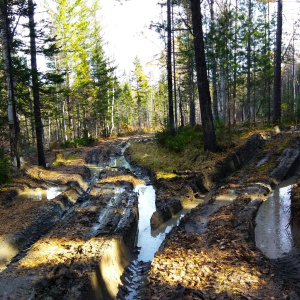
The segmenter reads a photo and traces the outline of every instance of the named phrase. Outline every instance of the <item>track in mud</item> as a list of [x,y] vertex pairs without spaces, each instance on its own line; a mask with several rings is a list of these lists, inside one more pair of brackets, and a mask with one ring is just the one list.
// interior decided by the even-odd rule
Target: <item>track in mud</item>
[[[291,214],[291,191],[296,180],[295,176],[284,181],[271,193],[266,201],[262,205],[256,217],[256,227],[255,231],[256,245],[265,255],[273,261],[273,263],[278,269],[281,276],[287,285],[292,285],[295,292],[300,296],[300,254],[299,249],[295,246],[298,242],[293,239],[292,233]],[[293,230],[300,230],[297,228]]]
[[[122,159],[122,149],[124,142],[116,142],[100,150],[91,151],[91,158],[97,160],[97,166],[93,171],[88,184],[83,184],[81,188],[75,181],[59,196],[50,199],[49,195],[41,198],[39,192],[37,199],[27,199],[23,201],[31,201],[36,211],[41,210],[37,201],[49,206],[49,210],[53,206],[59,210],[72,198],[76,197],[75,201],[59,213],[59,217],[39,235],[27,249],[19,242],[18,247],[22,250],[0,274],[0,299],[21,299],[50,297],[52,299],[62,299],[67,296],[76,299],[81,297],[113,299],[118,291],[119,280],[124,268],[128,264],[129,254],[128,249],[133,247],[138,216],[136,194],[133,190],[133,186],[141,182],[123,167],[116,167],[116,161]],[[51,214],[41,211],[42,215],[47,219],[51,219]],[[9,200],[9,204],[12,208],[14,203]],[[21,228],[20,234],[24,234],[25,230]],[[17,204],[23,205],[22,198]],[[38,176],[42,173],[48,175],[47,171],[42,171]],[[42,227],[34,223],[30,226]],[[38,223],[44,227],[41,222]]]
[[[32,277],[27,278],[20,287],[19,293],[30,286],[30,281],[36,276],[44,276],[44,279],[35,279],[33,286],[37,293],[36,298],[51,297],[55,299],[62,299],[67,295],[71,293],[75,298],[82,294],[84,290],[89,290],[87,298],[114,299],[119,291],[118,299],[142,299],[139,293],[145,288],[143,284],[145,278],[149,279],[150,262],[159,246],[173,226],[177,226],[184,213],[181,212],[168,223],[163,224],[159,230],[151,231],[149,218],[155,209],[155,193],[150,178],[145,178],[143,171],[137,168],[130,169],[124,157],[123,144],[113,151],[113,147],[108,147],[108,151],[101,151],[97,149],[92,153],[90,163],[94,163],[94,176],[79,198],[79,202],[65,215],[64,220],[59,226],[61,229],[45,237],[28,252],[27,258],[14,261],[6,274],[15,275],[21,270],[16,268],[20,263],[24,265],[37,256],[36,248],[45,246],[53,241],[53,237],[68,237],[58,245],[66,250],[60,254],[66,256],[70,255],[70,261],[61,261],[58,268],[54,266],[60,261],[55,257],[49,256],[49,261],[54,264],[50,268],[36,270],[32,268],[30,272]],[[216,216],[220,207],[234,201],[238,196],[238,190],[234,188],[228,188],[213,196],[213,202],[201,207],[199,214],[186,218],[180,228],[189,234],[205,234],[212,216]],[[118,272],[111,267],[117,263],[107,253],[115,249],[112,253],[118,257],[120,249],[131,248],[135,246],[136,254],[131,264],[123,271],[130,259],[129,255],[119,267]],[[137,218],[137,207],[136,194],[138,194],[140,205],[144,201],[149,202],[150,198],[154,199],[152,205],[144,207],[147,215],[145,218],[142,213],[143,208],[140,206],[140,221],[138,234],[136,234]],[[246,188],[245,193],[254,192],[255,197],[261,193],[265,193],[265,185],[254,185]],[[111,242],[110,237],[120,235],[127,245]],[[121,277],[123,286],[119,289],[121,282],[116,278],[101,278],[103,273]],[[82,241],[75,246],[71,242],[79,237],[76,233],[79,229]],[[218,247],[225,250],[229,242],[222,239]],[[294,279],[300,268],[296,267],[291,271]],[[278,259],[277,265],[288,265],[287,261]],[[104,260],[110,262],[98,270],[97,268]],[[12,279],[12,283],[5,281],[6,285],[18,284]],[[142,185],[138,178],[144,179],[147,183]],[[252,209],[251,205],[243,209],[245,212]],[[183,295],[191,291],[186,289],[181,291]],[[114,290],[109,289],[110,282],[114,286]],[[89,253],[96,259],[91,261]],[[10,296],[6,289],[6,295],[3,299]],[[163,251],[166,241],[159,252]],[[93,286],[89,284],[92,277]],[[134,241],[137,235],[139,241]],[[0,280],[4,278],[0,273]],[[282,273],[287,274],[283,268]],[[75,233],[72,237],[70,232]],[[62,282],[66,283],[63,288]],[[101,248],[102,252],[97,250]]]

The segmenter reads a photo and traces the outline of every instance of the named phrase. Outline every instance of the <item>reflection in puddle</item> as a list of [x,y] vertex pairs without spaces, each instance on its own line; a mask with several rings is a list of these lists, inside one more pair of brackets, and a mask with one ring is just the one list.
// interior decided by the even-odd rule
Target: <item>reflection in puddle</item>
[[60,187],[51,187],[47,189],[38,188],[34,189],[29,189],[21,193],[20,194],[14,201],[15,202],[17,202],[23,199],[40,200],[51,200],[55,198],[66,190],[66,187],[58,186]]
[[135,187],[135,190],[138,194],[139,221],[138,225],[138,229],[137,246],[141,247],[139,255],[137,260],[149,261],[153,259],[154,255],[158,248],[162,240],[157,240],[151,236],[151,231],[150,220],[152,215],[155,210],[155,191],[153,186],[140,185]]
[[187,214],[191,209],[195,207],[199,204],[205,201],[202,199],[198,199],[194,201],[189,202],[182,210],[175,215],[169,220],[165,222],[161,225],[155,230],[151,231],[150,220],[152,215],[156,209],[155,204],[155,191],[153,186],[140,185],[135,188],[135,190],[139,195],[139,217],[138,232],[137,245],[140,249],[138,260],[146,262],[148,261],[152,261],[156,252],[165,238],[167,233],[169,233],[173,227],[179,225],[181,218]]
[[117,157],[113,157],[110,159],[109,166],[111,168],[119,168],[123,167],[127,169],[131,169],[130,165],[129,164],[124,156],[121,156]]
[[47,189],[46,196],[47,200],[51,200],[58,196],[59,195],[63,192],[64,192],[66,188],[64,187],[65,188],[59,187],[49,187],[51,188]]
[[273,193],[271,193],[267,200],[261,205],[256,218],[255,238],[257,247],[261,249],[267,257],[272,259],[280,257],[289,252],[292,248],[293,244],[290,225],[289,226],[290,214],[290,207],[291,203],[290,194],[295,179],[293,178],[284,182],[275,189]]

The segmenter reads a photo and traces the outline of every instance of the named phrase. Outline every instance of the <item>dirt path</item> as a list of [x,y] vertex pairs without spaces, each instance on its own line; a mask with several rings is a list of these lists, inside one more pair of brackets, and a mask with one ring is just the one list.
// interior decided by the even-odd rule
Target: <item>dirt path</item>
[[[203,204],[192,210],[168,236],[156,254],[145,280],[145,287],[137,299],[300,299],[299,288],[299,257],[298,253],[292,253],[275,261],[268,259],[255,245],[254,229],[255,225],[255,216],[259,207],[276,185],[284,179],[296,173],[299,160],[299,138],[297,133],[283,133],[270,138],[264,147],[260,146],[252,161],[229,177],[225,185],[217,188],[207,204]],[[196,178],[190,181],[183,179],[186,186],[194,187]],[[230,157],[236,157],[233,152]],[[204,176],[200,173],[200,180]]]
[[[126,289],[119,288],[134,273],[125,267],[131,262],[137,227],[138,214],[137,207],[137,196],[133,190],[143,176],[141,172],[134,174],[124,167],[120,168],[113,157],[123,157],[122,149],[129,140],[117,139],[102,142],[91,148],[77,148],[49,153],[48,162],[56,157],[57,164],[46,170],[28,167],[24,176],[16,179],[14,184],[2,188],[0,200],[0,265],[0,299],[117,299],[125,299]],[[138,299],[299,299],[297,282],[299,274],[298,262],[291,270],[288,262],[294,260],[296,256],[283,258],[275,262],[268,259],[254,246],[254,217],[261,203],[279,182],[294,172],[299,159],[299,139],[293,132],[266,138],[267,144],[263,146],[265,140],[257,136],[244,147],[229,155],[204,174],[191,174],[171,180],[166,183],[156,182],[157,194],[157,214],[151,221],[155,227],[181,209],[184,205],[210,188],[214,190],[207,202],[194,209],[170,232],[151,263],[140,263],[135,266],[139,278],[131,278],[139,285]],[[19,193],[38,188],[44,190],[54,185],[65,185],[65,191],[52,199],[34,199],[18,198]],[[97,164],[99,168],[96,179],[92,181],[93,174],[85,164]],[[250,148],[254,158],[249,161]],[[249,163],[243,167],[244,160]]]
[[[130,139],[115,139],[100,143],[91,148],[80,148],[65,150],[55,153],[58,163],[45,170],[28,166],[22,178],[16,178],[14,184],[4,187],[1,192],[0,213],[0,254],[0,260],[2,264],[0,275],[0,299],[114,299],[118,291],[121,276],[130,259],[130,250],[133,246],[137,228],[138,213],[137,208],[137,197],[133,190],[134,186],[142,182],[127,170],[111,166],[113,157],[121,157],[123,148]],[[38,197],[19,197],[23,192],[45,190],[53,185],[64,185],[66,190],[58,196],[50,200]],[[93,184],[91,170],[84,165],[93,163],[97,164],[99,169]],[[55,156],[51,153],[48,158]]]

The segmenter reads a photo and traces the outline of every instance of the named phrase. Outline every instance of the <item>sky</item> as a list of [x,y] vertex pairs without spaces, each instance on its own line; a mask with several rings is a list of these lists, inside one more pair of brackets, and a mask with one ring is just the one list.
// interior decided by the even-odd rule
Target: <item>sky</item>
[[[152,74],[157,74],[157,68],[153,67],[156,63],[157,55],[163,50],[164,46],[157,33],[149,28],[151,21],[159,21],[162,9],[157,4],[158,0],[123,0],[119,1],[113,0],[99,0],[102,14],[101,19],[101,23],[103,28],[104,40],[108,42],[106,46],[108,56],[113,56],[118,65],[118,74],[122,74],[123,70],[126,70],[128,76],[129,71],[134,69],[133,64],[135,56],[139,57],[146,73],[151,71],[149,65],[152,61]],[[293,23],[294,19],[300,19],[300,3],[296,0],[283,0],[283,38],[289,41],[291,38]],[[278,3],[271,3],[271,9],[276,9]]]
[[[161,52],[164,48],[164,44],[157,33],[152,29],[148,29],[152,21],[157,22],[162,19],[161,8],[157,3],[159,0],[99,0],[101,11],[100,16],[100,20],[103,30],[102,29],[105,50],[107,57],[114,60],[117,67],[116,75],[125,81],[134,69],[133,63],[136,56],[140,59],[143,68],[146,74],[152,73],[152,78],[154,81],[158,80],[159,73],[157,64],[157,60]],[[293,21],[300,18],[300,3],[296,0],[283,0],[283,21],[284,31],[283,38],[289,41],[293,30]],[[275,2],[271,4],[272,9],[276,9],[277,5]],[[35,0],[39,5],[44,1]],[[123,76],[125,70],[127,78]],[[165,11],[163,11],[163,17],[165,18]]]
[[123,74],[125,69],[128,77],[134,69],[133,63],[136,56],[140,59],[141,63],[146,74],[151,73],[153,77],[156,77],[157,69],[157,60],[164,47],[163,43],[154,29],[148,29],[152,21],[158,21],[161,14],[161,9],[156,0],[123,0],[119,1],[113,0],[99,0],[101,11],[101,22],[103,30],[105,44],[105,49],[108,57],[113,57],[118,67],[118,71],[119,75]]

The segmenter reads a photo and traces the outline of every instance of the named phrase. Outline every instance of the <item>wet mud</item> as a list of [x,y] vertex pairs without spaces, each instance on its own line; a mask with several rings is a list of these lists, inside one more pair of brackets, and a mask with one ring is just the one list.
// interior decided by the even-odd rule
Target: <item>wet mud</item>
[[[216,184],[210,199],[193,210],[182,219],[178,227],[172,230],[160,248],[151,264],[142,292],[135,299],[282,299],[299,299],[299,256],[296,248],[276,259],[271,259],[256,246],[255,236],[256,216],[262,203],[267,200],[269,195],[283,179],[299,174],[298,167],[298,155],[294,155],[297,151],[285,149],[294,149],[298,147],[299,139],[296,133],[292,133],[287,140],[284,132],[274,136],[266,136],[266,148],[260,143],[255,151],[252,160],[248,160],[245,166],[235,170],[227,179],[223,177],[223,183]],[[188,174],[195,177],[199,174]],[[199,195],[200,191],[195,189]],[[285,143],[285,148],[281,147]]]
[[[71,150],[62,154],[67,157],[73,152],[81,153],[75,161],[65,161],[46,170],[28,169],[25,177],[17,180],[14,185],[2,187],[0,201],[0,214],[7,226],[1,226],[0,239],[2,269],[0,269],[0,299],[7,299],[215,299],[299,299],[299,255],[296,247],[282,256],[271,259],[256,246],[255,231],[257,213],[272,191],[284,179],[299,173],[297,169],[299,138],[291,131],[286,142],[286,133],[272,134],[256,134],[224,159],[197,173],[187,172],[182,176],[169,180],[157,181],[151,170],[144,170],[132,162],[128,164],[124,158],[128,155],[125,145],[135,140],[118,139],[106,141],[91,148]],[[51,198],[25,199],[17,198],[23,191],[35,189],[45,190],[54,186],[64,186],[62,193]],[[299,206],[297,189],[292,189],[291,230],[293,238],[298,236],[299,220],[294,208]]]
[[[129,263],[136,236],[138,218],[137,197],[134,187],[142,182],[127,169],[112,166],[117,155],[120,159],[125,142],[121,139],[106,142],[93,148],[82,150],[81,156],[75,160],[73,165],[68,160],[46,170],[35,168],[28,168],[24,177],[20,179],[13,185],[2,188],[0,213],[2,222],[6,222],[6,226],[1,227],[0,254],[1,263],[0,278],[0,299],[115,299],[121,283],[120,278],[125,268]],[[62,193],[48,196],[47,190],[53,192],[53,186],[63,186]],[[84,163],[98,163],[92,171]]]

